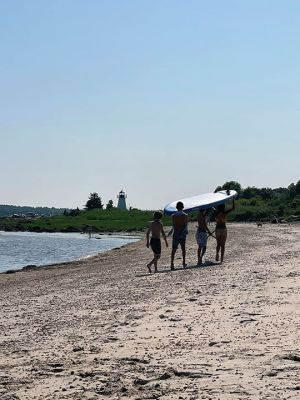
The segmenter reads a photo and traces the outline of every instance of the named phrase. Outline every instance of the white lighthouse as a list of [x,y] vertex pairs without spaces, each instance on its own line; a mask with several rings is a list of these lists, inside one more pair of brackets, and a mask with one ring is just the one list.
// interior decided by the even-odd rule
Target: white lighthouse
[[127,209],[126,204],[126,200],[125,200],[127,196],[123,190],[121,190],[118,195],[117,198],[118,196],[118,204],[117,208],[120,209],[125,209],[123,210]]

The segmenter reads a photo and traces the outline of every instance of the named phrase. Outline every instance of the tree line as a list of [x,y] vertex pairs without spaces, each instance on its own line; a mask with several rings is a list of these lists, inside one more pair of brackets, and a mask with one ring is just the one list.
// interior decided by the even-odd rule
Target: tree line
[[[104,205],[101,198],[98,193],[94,192],[92,194],[91,192],[86,203],[84,207],[84,209],[88,211],[98,209],[102,210],[103,208],[104,210]],[[80,214],[80,211],[78,207],[75,209],[71,209],[70,211],[66,210],[62,213],[66,216],[76,216]],[[113,207],[113,200],[109,200],[107,204],[106,205],[106,209],[110,211]]]
[[292,199],[300,195],[300,179],[296,184],[292,183],[286,188],[281,187],[273,189],[266,187],[262,188],[250,187],[242,188],[240,183],[233,181],[226,182],[222,186],[218,186],[215,190],[215,192],[222,190],[234,190],[238,192],[239,198],[250,199],[254,197],[259,196],[265,200],[269,200],[275,197],[283,197],[288,199]]
[[262,187],[264,188],[250,187],[242,188],[239,182],[233,181],[225,182],[222,186],[218,186],[215,191],[226,190],[236,190],[238,194],[236,211],[231,214],[230,219],[237,221],[270,220],[296,220],[300,219],[300,180],[296,183],[292,183],[286,188],[282,187],[274,188]]
[[28,213],[32,213],[37,214],[41,216],[50,216],[59,215],[63,214],[64,210],[63,208],[45,207],[20,206],[12,205],[0,205],[0,217],[7,217],[15,214],[18,215],[24,215]]
[[[267,187],[259,188],[253,186],[251,187],[242,188],[241,183],[234,181],[229,181],[217,187],[214,191],[227,190],[236,190],[238,194],[236,210],[230,214],[230,219],[237,221],[270,220],[274,219],[287,220],[300,219],[300,180],[296,183],[291,183],[287,188],[281,187],[272,189]],[[41,215],[54,215],[63,214],[66,216],[76,216],[80,214],[80,209],[62,209],[42,207],[24,207],[18,206],[0,205],[0,217],[10,216],[14,214],[25,214],[31,212]],[[103,210],[104,208],[109,211],[114,208],[113,201],[109,200],[105,206],[101,198],[98,193],[94,192],[89,195],[84,207],[85,211],[96,210]]]
[[[101,198],[96,192],[92,192],[94,193],[90,193],[89,197],[85,205],[85,210],[102,209],[104,208]],[[113,208],[113,200],[109,200],[107,204],[106,205],[106,209],[110,210],[111,209]]]

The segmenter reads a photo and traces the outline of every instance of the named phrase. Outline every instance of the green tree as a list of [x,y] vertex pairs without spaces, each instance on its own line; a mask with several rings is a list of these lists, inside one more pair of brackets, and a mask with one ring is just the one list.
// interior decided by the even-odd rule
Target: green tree
[[284,214],[284,206],[282,205],[281,204],[278,208],[278,216],[282,217]]
[[239,183],[235,181],[227,181],[229,182],[225,182],[222,186],[218,186],[215,190],[216,193],[216,191],[225,190],[235,190],[239,195],[242,191],[242,187],[241,187],[240,183]]
[[295,197],[296,193],[296,187],[294,183],[292,183],[288,186],[289,194],[290,198],[291,198]]
[[98,193],[97,193],[93,192],[95,193],[90,193],[88,201],[86,203],[85,208],[86,210],[101,209],[103,208],[103,203],[102,205],[101,197],[99,197]]
[[222,190],[222,186],[217,186],[217,187],[214,192],[216,193],[217,192]]
[[269,200],[273,197],[273,193],[272,189],[268,188],[261,188],[259,191],[259,195],[265,200]]
[[300,180],[296,183],[295,188],[296,195],[300,195]]
[[69,213],[68,215],[72,217],[76,216],[80,214],[80,211],[78,207],[76,209],[72,209]]
[[242,196],[241,197],[245,199],[250,199],[254,197],[258,194],[257,192],[257,188],[253,187],[249,187],[245,188],[242,192]]
[[113,201],[111,200],[109,200],[106,206],[107,211],[108,210],[111,210],[113,207]]

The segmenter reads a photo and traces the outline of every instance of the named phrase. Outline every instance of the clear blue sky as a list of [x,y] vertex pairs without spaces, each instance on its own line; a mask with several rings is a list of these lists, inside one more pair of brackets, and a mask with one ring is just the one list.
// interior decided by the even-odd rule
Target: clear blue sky
[[134,207],[153,209],[180,198],[212,191],[227,180],[237,180],[243,186],[271,187],[286,186],[300,179],[300,72],[300,1],[235,0],[188,1],[164,0],[109,1],[93,0],[9,0],[0,0],[0,105],[1,181],[0,204],[33,205],[65,207],[83,207],[90,192],[98,192],[105,204],[110,198],[116,203],[116,195],[123,188],[128,195],[128,204]]

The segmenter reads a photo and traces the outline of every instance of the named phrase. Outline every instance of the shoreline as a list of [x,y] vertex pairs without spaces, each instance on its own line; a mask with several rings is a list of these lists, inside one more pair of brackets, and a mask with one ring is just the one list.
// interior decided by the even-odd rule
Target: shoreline
[[67,266],[70,264],[80,263],[82,261],[94,261],[92,260],[98,258],[99,255],[104,253],[108,253],[114,250],[118,250],[123,248],[131,244],[132,243],[128,243],[128,244],[121,245],[117,247],[103,251],[93,255],[84,256],[78,259],[73,260],[64,262],[54,263],[50,264],[34,265],[29,264],[19,269],[12,270],[8,270],[3,272],[0,272],[0,276],[2,274],[12,274],[20,272],[26,272],[34,270],[44,269],[51,268],[58,268],[62,267]]
[[[129,243],[116,246],[111,248],[96,252],[96,250],[94,254],[85,255],[75,259],[68,261],[59,262],[55,262],[47,264],[27,264],[22,267],[14,269],[8,269],[0,272],[0,274],[14,274],[20,272],[25,271],[35,270],[41,268],[58,267],[83,260],[88,260],[94,257],[96,257],[100,254],[108,252],[113,250],[117,248],[121,248],[131,243]],[[126,232],[120,232],[117,234],[111,232],[93,233],[98,236],[104,236],[111,237],[114,239],[120,239],[133,238],[137,239],[136,241],[142,240],[141,232],[135,232],[130,233]],[[50,236],[53,234],[79,234],[79,232],[46,232],[16,231],[10,232],[4,231],[0,231],[0,233],[19,233],[40,234],[44,233]],[[103,239],[100,237],[92,236],[92,239]]]
[[0,325],[7,328],[0,332],[0,363],[2,383],[0,393],[4,400],[12,397],[24,400],[66,399],[134,399],[159,398],[164,400],[183,399],[282,399],[295,398],[299,392],[300,355],[299,351],[300,333],[299,319],[300,239],[300,226],[267,225],[261,229],[251,224],[230,224],[228,226],[228,239],[224,265],[214,262],[215,241],[209,239],[207,253],[208,264],[204,267],[195,267],[196,261],[195,225],[191,226],[187,244],[187,259],[189,266],[185,271],[180,266],[181,260],[176,258],[176,271],[170,272],[170,249],[163,248],[158,274],[147,274],[146,263],[150,260],[151,252],[146,249],[144,240],[136,242],[89,259],[27,272],[23,274],[0,274],[0,284],[6,289],[0,295]]

